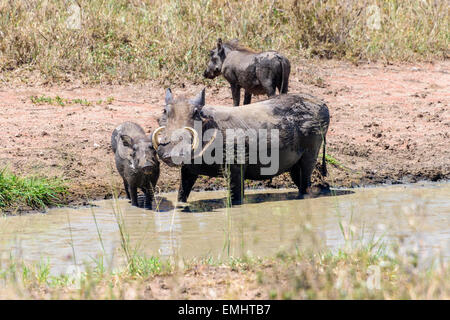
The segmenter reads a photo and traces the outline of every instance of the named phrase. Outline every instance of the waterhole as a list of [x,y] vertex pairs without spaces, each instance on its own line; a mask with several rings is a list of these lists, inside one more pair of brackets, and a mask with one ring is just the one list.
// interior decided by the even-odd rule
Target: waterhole
[[232,208],[226,206],[226,191],[212,192],[193,192],[187,204],[177,204],[176,193],[161,194],[156,198],[153,211],[132,207],[127,199],[95,201],[91,207],[49,209],[46,213],[17,216],[5,216],[0,219],[0,252],[2,260],[12,257],[31,263],[44,262],[50,264],[53,273],[61,273],[74,264],[84,266],[103,256],[109,266],[116,267],[124,263],[123,244],[125,239],[129,247],[141,254],[178,259],[207,258],[220,259],[232,256],[270,256],[285,251],[339,249],[345,246],[371,242],[399,244],[401,250],[412,251],[426,259],[438,257],[448,260],[450,256],[450,182],[359,188],[348,190],[333,190],[332,195],[305,199],[296,199],[296,190],[260,190],[246,191],[246,203]]

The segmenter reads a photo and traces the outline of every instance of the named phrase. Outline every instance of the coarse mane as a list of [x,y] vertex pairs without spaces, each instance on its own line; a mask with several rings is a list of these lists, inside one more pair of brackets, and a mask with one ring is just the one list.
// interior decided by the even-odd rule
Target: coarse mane
[[250,53],[257,53],[257,52],[250,48],[243,46],[240,44],[238,39],[233,39],[235,40],[228,41],[224,43],[224,45],[233,51],[238,51]]

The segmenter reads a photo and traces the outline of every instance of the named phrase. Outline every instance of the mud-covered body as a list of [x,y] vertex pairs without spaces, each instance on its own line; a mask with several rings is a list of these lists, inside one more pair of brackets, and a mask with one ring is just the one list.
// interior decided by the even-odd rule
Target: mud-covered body
[[154,195],[154,191],[159,175],[159,163],[156,153],[151,144],[151,139],[146,135],[144,130],[137,124],[132,122],[125,122],[118,126],[113,132],[111,138],[111,146],[115,156],[115,161],[116,167],[123,180],[127,198],[131,199],[132,205],[138,206],[137,195],[137,188],[141,189],[145,195],[145,207],[151,209]]
[[[261,169],[270,165],[259,163],[251,164],[246,153],[245,163],[239,164],[223,165],[226,161],[224,156],[223,162],[216,164],[183,164],[181,168],[181,184],[179,194],[179,201],[186,201],[193,185],[199,174],[214,177],[220,177],[230,176],[233,202],[239,204],[242,200],[242,179],[259,180],[269,179],[285,172],[290,172],[292,179],[299,189],[299,194],[305,194],[310,183],[310,178],[317,159],[321,144],[325,139],[329,123],[329,114],[328,107],[321,101],[309,95],[303,94],[283,94],[264,101],[248,105],[244,108],[238,108],[222,106],[211,106],[205,105],[201,107],[200,117],[205,129],[217,129],[221,133],[224,151],[228,128],[232,130],[241,129],[245,132],[252,129],[257,132],[261,129],[266,129],[267,135],[266,140],[267,150],[271,149],[270,130],[278,130],[279,135],[278,152],[278,159],[272,158],[271,161],[278,161],[278,170],[271,174],[263,174]],[[158,153],[163,161],[170,165],[171,161],[168,153],[171,149],[170,142],[158,147]],[[163,115],[159,122],[164,127],[167,123],[167,115]],[[250,139],[246,138],[245,150],[247,154],[250,148],[249,143]],[[202,146],[204,149],[208,141],[204,141]],[[327,172],[323,161],[323,173]],[[258,135],[258,145],[262,138]]]
[[258,53],[242,47],[235,42],[222,43],[219,38],[217,48],[211,51],[211,58],[204,73],[205,78],[213,78],[221,74],[230,83],[234,106],[240,105],[240,88],[244,89],[244,104],[250,104],[252,95],[256,95],[265,94],[269,97],[275,95],[277,88],[280,93],[287,93],[290,70],[290,63],[288,59],[276,51],[269,51]]
[[[271,161],[278,161],[279,168],[276,174],[269,176],[261,174],[261,164],[245,164],[245,179],[258,180],[264,180],[285,172],[295,165],[305,153],[318,150],[328,129],[329,118],[328,109],[325,104],[311,96],[303,94],[304,95],[281,95],[268,100],[248,105],[245,109],[239,109],[223,106],[211,106],[205,105],[202,110],[202,115],[206,118],[213,119],[217,127],[221,132],[226,142],[227,129],[241,129],[245,131],[253,128],[256,132],[260,129],[266,129],[268,133],[267,138],[267,146],[270,151],[270,131],[276,129],[279,133],[279,158]],[[223,176],[222,165],[190,165],[191,171],[199,174],[211,176]],[[249,150],[248,144],[245,151]]]

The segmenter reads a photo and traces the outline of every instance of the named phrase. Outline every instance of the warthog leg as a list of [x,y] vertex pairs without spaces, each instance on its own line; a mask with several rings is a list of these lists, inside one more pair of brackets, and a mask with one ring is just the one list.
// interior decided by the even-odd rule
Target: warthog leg
[[129,191],[129,187],[127,182],[124,178],[123,181],[126,194],[127,199],[131,199]]
[[301,187],[300,192],[304,194],[308,193],[311,182],[311,176],[317,161],[318,154],[320,150],[321,144],[321,136],[317,135],[314,140],[316,141],[305,148],[309,151],[304,153],[299,161],[301,169]]
[[233,101],[234,106],[239,106],[240,102],[240,93],[241,87],[239,85],[233,84],[232,83],[231,88],[232,93]]
[[302,173],[300,163],[300,159],[290,170],[290,175],[292,180],[299,190],[299,197],[302,197],[302,187],[301,183],[302,179]]
[[151,188],[149,189],[145,189],[144,192],[145,195],[144,208],[148,209],[152,209],[153,196],[153,192],[152,192]]
[[243,203],[244,187],[245,167],[242,165],[239,164],[235,165],[231,165],[230,168],[230,182],[231,196],[232,204],[234,205],[238,205]]
[[132,206],[136,206],[137,208],[138,204],[137,187],[133,185],[130,185],[129,188],[129,192],[131,196],[131,202]]
[[300,193],[304,194],[308,193],[308,188],[310,187],[311,183],[311,176],[315,166],[317,158],[317,153],[307,153],[305,154],[304,154],[300,161],[301,171],[302,172],[301,179],[301,188]]
[[178,201],[181,202],[186,202],[192,189],[192,188],[196,181],[198,177],[198,175],[191,173],[186,166],[182,166],[181,169],[181,181],[178,193]]
[[251,102],[251,93],[246,90],[245,91],[244,96],[244,100],[243,104],[245,105],[246,104],[250,104]]

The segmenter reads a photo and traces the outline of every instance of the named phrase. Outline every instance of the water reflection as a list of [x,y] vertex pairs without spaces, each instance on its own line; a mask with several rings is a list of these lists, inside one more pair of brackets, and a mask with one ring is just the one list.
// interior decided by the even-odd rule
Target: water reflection
[[127,200],[107,200],[95,202],[95,207],[50,209],[46,214],[4,217],[0,221],[0,260],[9,259],[10,254],[29,262],[49,261],[54,273],[65,272],[70,265],[93,261],[100,255],[104,255],[111,268],[123,263],[124,256],[122,251],[118,220],[122,221],[132,248],[148,255],[185,258],[240,256],[244,254],[262,256],[270,256],[282,250],[317,250],[342,248],[349,240],[359,243],[381,238],[383,242],[400,241],[403,250],[414,250],[422,256],[433,258],[439,253],[444,259],[450,259],[450,183],[431,184],[354,189],[354,191],[336,190],[336,196],[321,196],[298,200],[296,190],[248,190],[244,205],[226,208],[226,192],[193,192],[187,205],[177,209],[176,193],[163,194],[157,198],[157,212],[131,206]]
[[[251,204],[280,201],[299,200],[298,193],[297,191],[289,192],[282,192],[270,193],[262,193],[246,194],[244,198],[244,204]],[[227,197],[213,199],[192,201],[185,205],[180,205],[184,212],[209,212],[220,209],[226,208],[227,204]],[[312,199],[322,197],[346,195],[354,193],[354,191],[348,190],[333,189],[331,190],[311,195],[304,195],[302,199]]]

